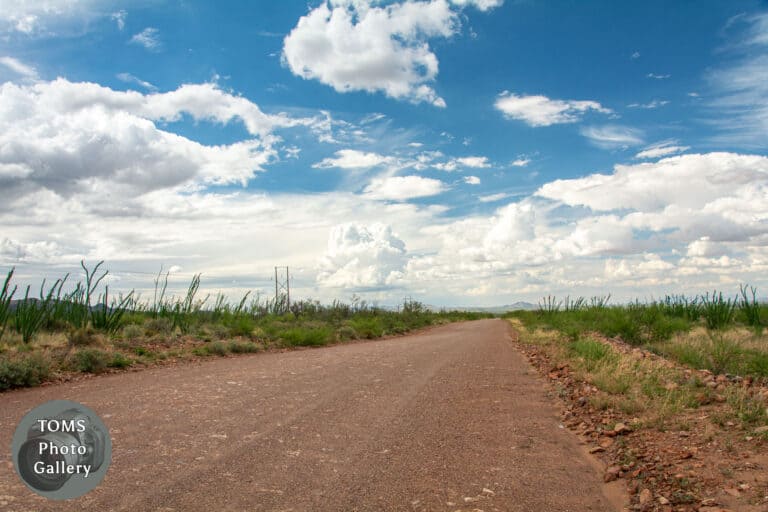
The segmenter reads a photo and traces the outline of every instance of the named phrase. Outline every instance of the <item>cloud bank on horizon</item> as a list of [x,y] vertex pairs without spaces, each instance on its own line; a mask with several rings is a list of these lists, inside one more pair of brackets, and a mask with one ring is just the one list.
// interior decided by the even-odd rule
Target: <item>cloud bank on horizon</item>
[[[610,4],[588,20],[589,31],[551,20],[546,40],[541,19],[551,19],[555,7],[494,0],[333,0],[244,7],[242,12],[222,12],[204,4],[133,4],[116,1],[13,1],[0,14],[0,269],[17,268],[17,276],[31,283],[75,269],[80,260],[106,260],[118,287],[150,288],[152,272],[173,267],[179,280],[202,271],[204,286],[235,293],[254,288],[269,292],[268,276],[273,265],[290,265],[297,295],[328,300],[357,294],[390,304],[408,295],[434,304],[501,304],[553,294],[613,294],[618,300],[716,288],[731,291],[742,281],[768,290],[768,86],[768,14],[751,1],[717,4],[705,12],[681,4],[649,33],[642,16],[654,19],[662,5],[647,4],[638,18],[622,17],[622,7]],[[683,29],[692,46],[677,53],[664,44],[694,10],[698,17]],[[607,22],[624,25],[609,35],[597,29]]]

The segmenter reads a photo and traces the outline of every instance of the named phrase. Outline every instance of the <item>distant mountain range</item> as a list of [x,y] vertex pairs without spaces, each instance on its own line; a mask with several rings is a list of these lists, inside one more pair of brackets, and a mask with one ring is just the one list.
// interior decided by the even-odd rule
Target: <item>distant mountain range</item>
[[457,310],[475,312],[493,313],[494,314],[504,313],[509,311],[522,310],[534,310],[538,309],[538,305],[523,301],[519,301],[511,304],[496,306],[479,306],[445,307],[428,306],[430,309],[438,311],[442,309],[449,310]]

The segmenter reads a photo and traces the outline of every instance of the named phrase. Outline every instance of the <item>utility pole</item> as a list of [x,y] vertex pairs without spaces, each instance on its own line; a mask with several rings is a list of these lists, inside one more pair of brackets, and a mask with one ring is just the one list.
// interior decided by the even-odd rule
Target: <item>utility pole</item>
[[[286,303],[287,309],[290,309],[290,287],[289,266],[275,266],[275,304],[278,304],[282,292],[284,291],[286,298]],[[283,268],[284,270],[284,279],[282,279],[283,275]]]

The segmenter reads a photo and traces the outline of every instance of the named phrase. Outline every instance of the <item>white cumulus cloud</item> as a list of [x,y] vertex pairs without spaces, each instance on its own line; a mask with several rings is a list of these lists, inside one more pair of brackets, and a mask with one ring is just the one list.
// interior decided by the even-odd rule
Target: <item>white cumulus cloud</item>
[[[20,85],[9,82],[0,85],[0,148],[0,197],[17,199],[42,188],[63,195],[114,191],[129,196],[160,188],[206,184],[245,183],[277,154],[270,133],[274,127],[290,125],[295,121],[267,115],[247,99],[226,93],[213,84],[188,84],[167,93],[143,94],[133,91],[117,91],[92,83],[81,83],[58,79],[51,82],[37,82],[31,85]],[[225,123],[238,118],[254,137],[227,145],[205,145],[158,127],[155,122],[178,119],[184,113],[196,119]]]
[[445,107],[445,102],[429,84],[434,81],[438,73],[438,60],[426,41],[430,38],[452,36],[457,30],[458,18],[446,0],[396,3],[379,7],[364,1],[345,0],[323,3],[301,18],[296,26],[285,39],[282,56],[284,63],[294,74],[305,79],[313,79],[330,86],[339,92],[357,91],[384,92],[388,97],[416,102],[426,102],[438,107]]
[[609,115],[612,111],[602,106],[599,102],[593,101],[562,100],[552,99],[542,95],[518,95],[505,90],[498,97],[494,105],[496,109],[503,113],[505,117],[523,121],[529,125],[536,127],[547,126],[555,124],[572,123],[579,121],[584,114],[591,110]]
[[400,277],[407,261],[406,244],[394,234],[390,226],[380,223],[367,224],[347,223],[332,227],[328,239],[327,250],[321,259],[317,279],[318,283],[324,286],[352,289],[381,287],[390,285]]

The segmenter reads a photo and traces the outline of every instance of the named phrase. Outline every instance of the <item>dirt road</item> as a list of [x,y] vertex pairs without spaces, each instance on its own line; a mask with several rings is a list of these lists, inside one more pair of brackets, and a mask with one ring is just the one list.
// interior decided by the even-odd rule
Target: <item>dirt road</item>
[[[265,511],[416,511],[457,510],[557,512],[613,511],[604,495],[599,475],[587,461],[572,434],[559,426],[557,416],[540,380],[511,343],[508,323],[496,319],[441,326],[413,336],[310,350],[253,355],[107,376],[79,382],[0,394],[0,510],[13,511]],[[9,449],[14,428],[26,412],[43,402],[55,399],[73,399],[95,410],[109,427],[113,442],[113,461],[100,487],[75,501],[50,502],[29,492],[13,471]]]

